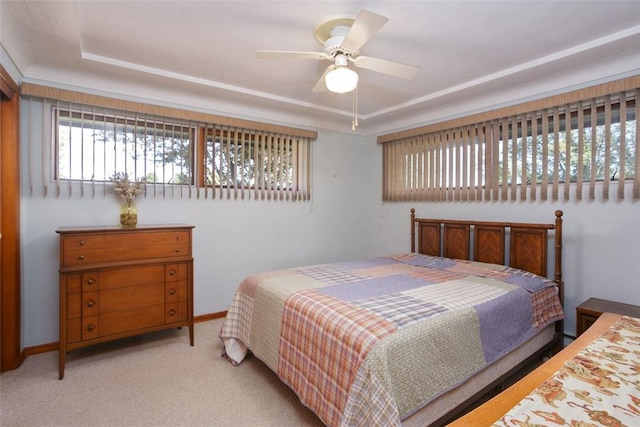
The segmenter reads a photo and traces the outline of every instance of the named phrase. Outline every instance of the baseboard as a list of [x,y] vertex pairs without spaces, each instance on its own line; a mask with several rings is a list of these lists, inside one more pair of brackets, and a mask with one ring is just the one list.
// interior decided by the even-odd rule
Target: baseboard
[[206,321],[213,320],[225,317],[227,313],[227,311],[223,311],[223,312],[212,313],[203,315],[195,316],[194,317],[194,323],[197,323]]
[[45,344],[29,347],[25,347],[24,352],[25,356],[29,356],[44,353],[50,351],[57,351],[59,348],[59,342],[52,343]]

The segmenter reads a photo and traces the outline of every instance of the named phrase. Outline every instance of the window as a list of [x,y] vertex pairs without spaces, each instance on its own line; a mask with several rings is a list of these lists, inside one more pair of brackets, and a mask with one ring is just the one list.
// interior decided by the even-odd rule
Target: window
[[255,198],[273,198],[284,199],[306,197],[309,180],[307,165],[309,161],[309,145],[301,142],[298,138],[270,133],[225,127],[205,127],[200,130],[204,134],[203,165],[203,172],[200,185],[205,188],[218,189],[221,197],[224,195],[237,197],[238,192],[242,198],[252,192]]
[[129,117],[113,112],[98,113],[55,106],[52,110],[55,124],[54,143],[57,167],[55,172],[57,180],[98,181],[108,181],[116,172],[125,171],[134,179],[146,178],[147,183],[180,184],[193,184],[193,141],[196,130],[195,125],[175,123],[144,117]]
[[638,89],[630,89],[605,95],[530,111],[518,111],[508,115],[476,122],[463,119],[464,124],[435,130],[383,142],[384,181],[383,199],[389,201],[432,200],[450,201],[457,200],[524,200],[547,199],[550,188],[552,199],[558,200],[560,192],[565,200],[572,198],[571,185],[575,188],[575,199],[582,199],[583,185],[587,185],[590,200],[595,198],[596,183],[602,187],[602,194],[605,199],[609,197],[609,183],[617,182],[618,198],[624,198],[625,181],[633,185],[633,198],[640,198],[640,160],[637,155],[638,139]]
[[44,195],[51,194],[50,187],[54,187],[54,195],[93,194],[103,189],[105,195],[111,191],[110,178],[116,173],[124,172],[132,179],[146,178],[146,197],[222,197],[289,200],[308,200],[310,196],[311,141],[318,136],[316,132],[286,127],[105,98],[25,83],[23,87],[23,103],[26,112],[29,166],[29,184],[32,194],[42,188]]

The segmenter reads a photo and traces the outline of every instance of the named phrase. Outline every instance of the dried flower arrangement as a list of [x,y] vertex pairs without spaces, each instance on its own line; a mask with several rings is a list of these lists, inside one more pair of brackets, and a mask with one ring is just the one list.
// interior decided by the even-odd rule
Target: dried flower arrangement
[[137,181],[130,181],[128,174],[121,172],[116,172],[110,179],[114,184],[114,188],[115,192],[121,196],[127,203],[131,203],[135,198],[138,194],[144,191],[144,185],[146,181],[145,177],[135,180]]

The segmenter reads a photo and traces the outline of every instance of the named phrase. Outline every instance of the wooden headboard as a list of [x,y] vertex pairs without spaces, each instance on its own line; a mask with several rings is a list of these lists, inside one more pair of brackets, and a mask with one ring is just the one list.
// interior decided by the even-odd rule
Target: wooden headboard
[[562,210],[555,211],[555,222],[550,224],[477,221],[416,218],[415,209],[411,208],[411,252],[416,252],[416,239],[419,253],[428,255],[498,264],[517,268],[547,277],[548,231],[554,229],[555,253],[555,270],[552,279],[558,284],[560,301],[563,303],[562,258]]

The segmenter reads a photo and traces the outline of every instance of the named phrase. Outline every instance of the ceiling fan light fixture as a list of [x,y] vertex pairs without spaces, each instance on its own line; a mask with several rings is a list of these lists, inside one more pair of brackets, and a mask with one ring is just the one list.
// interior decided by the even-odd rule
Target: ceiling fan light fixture
[[337,93],[346,93],[352,91],[356,88],[358,81],[358,75],[356,72],[345,66],[338,66],[326,74],[325,79],[325,83],[329,91]]

